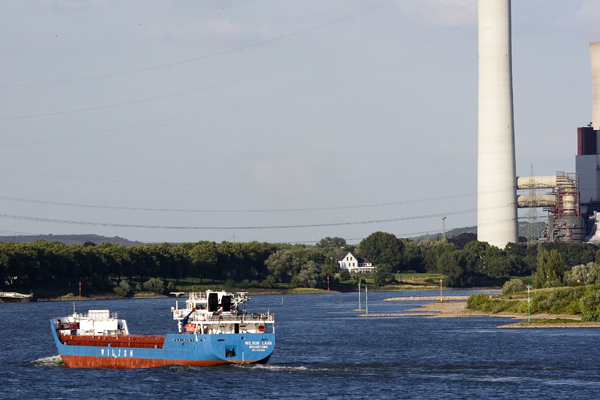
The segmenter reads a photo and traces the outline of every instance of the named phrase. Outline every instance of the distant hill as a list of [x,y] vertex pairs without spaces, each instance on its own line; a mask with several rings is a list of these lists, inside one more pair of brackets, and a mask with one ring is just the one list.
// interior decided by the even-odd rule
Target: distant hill
[[[456,228],[446,232],[446,236],[449,240],[454,237],[458,237],[464,234],[477,234],[477,229],[476,225],[471,227]],[[429,234],[411,238],[413,240],[419,242],[427,240],[436,240],[443,237],[442,231],[438,233]],[[523,238],[527,237],[528,233],[529,226],[529,222],[518,222],[518,236]],[[538,232],[542,232],[547,222],[538,222]]]
[[4,236],[0,236],[0,242],[6,242],[23,243],[34,242],[40,240],[44,240],[52,242],[60,242],[68,245],[77,244],[82,245],[87,242],[92,242],[95,244],[99,244],[103,242],[115,243],[123,245],[127,247],[142,244],[141,242],[131,241],[117,236],[113,237],[108,237],[92,234],[68,235],[26,235]]
[[[461,234],[466,233],[476,234],[477,230],[476,226],[472,226],[474,227],[469,227],[457,228],[450,230],[446,232],[446,237],[449,238],[460,236]],[[413,240],[419,242],[427,240],[434,240],[441,239],[443,235],[441,231],[440,233],[429,234],[411,238]]]

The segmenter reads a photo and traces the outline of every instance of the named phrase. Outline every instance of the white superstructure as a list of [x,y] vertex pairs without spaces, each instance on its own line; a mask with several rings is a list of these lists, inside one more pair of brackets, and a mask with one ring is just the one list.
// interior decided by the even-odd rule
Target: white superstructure
[[243,304],[250,299],[244,292],[234,294],[223,291],[208,291],[201,293],[190,292],[184,309],[179,309],[178,300],[176,306],[171,308],[174,319],[178,321],[179,333],[224,334],[255,333],[274,333],[274,315],[267,312],[266,314],[258,312],[251,314],[247,313]]
[[87,314],[74,312],[71,316],[59,318],[55,320],[55,325],[60,335],[77,335],[82,336],[105,335],[128,335],[128,330],[126,320],[118,318],[117,313],[110,313],[109,310],[89,310]]
[[478,240],[487,242],[503,249],[508,243],[517,242],[517,214],[513,108],[511,46],[511,27],[510,22],[511,4],[510,0],[478,0],[479,33],[479,103],[478,140],[478,207],[477,228]]

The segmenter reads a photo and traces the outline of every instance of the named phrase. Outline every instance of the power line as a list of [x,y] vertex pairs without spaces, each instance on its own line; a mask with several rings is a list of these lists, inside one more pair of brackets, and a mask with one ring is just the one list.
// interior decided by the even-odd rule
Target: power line
[[360,205],[324,207],[281,209],[245,209],[241,210],[231,209],[181,209],[159,208],[133,207],[97,205],[47,201],[42,200],[28,199],[4,196],[0,196],[0,200],[27,203],[61,206],[102,209],[140,211],[169,212],[202,213],[266,213],[289,212],[323,211],[381,207],[411,204],[416,203],[428,202],[475,196],[478,193],[467,193],[459,195],[446,196],[424,199],[419,199],[395,202]]
[[377,9],[398,1],[399,0],[389,0],[384,2],[333,20],[275,38],[266,40],[224,51],[207,55],[165,64],[149,67],[109,74],[55,81],[40,83],[25,84],[5,86],[1,86],[0,90],[26,89],[31,88],[51,86],[89,81],[123,76],[151,71],[189,63],[211,58],[224,55],[273,42],[295,36],[349,19],[354,17]]
[[[100,32],[110,30],[116,30],[125,29],[132,26],[139,27],[139,26],[155,22],[168,20],[182,17],[183,16],[188,17],[192,15],[204,13],[208,10],[216,10],[221,11],[223,7],[210,7],[198,12],[192,13],[188,12],[184,14],[174,16],[166,17],[143,21],[138,21],[134,24],[130,23],[117,26],[112,26],[79,31],[63,32],[55,32],[51,34],[38,35],[25,37],[4,38],[4,40],[23,40],[52,37],[52,38],[60,36],[60,37],[85,34],[95,32]],[[250,3],[253,1],[251,0],[242,1],[238,0],[232,5],[228,5],[228,9],[244,4]],[[196,4],[200,4],[200,2],[196,2]]]
[[[375,220],[348,222],[292,225],[254,226],[228,226],[224,227],[218,226],[166,226],[154,225],[124,224],[67,220],[31,217],[4,214],[0,214],[0,218],[15,220],[64,224],[75,225],[98,226],[129,228],[155,229],[176,230],[259,230],[282,229],[290,229],[341,226],[362,225],[404,221],[434,218],[449,215],[457,215],[477,212],[478,208],[477,209],[464,210],[424,215]],[[514,204],[507,205],[487,208],[485,209],[496,209],[514,206]]]
[[[444,17],[468,7],[472,6],[476,2],[472,2],[464,6],[433,18],[416,24],[414,22],[429,16],[437,14],[438,10],[409,22],[383,32],[349,44],[341,47],[347,47],[336,51],[327,51],[314,56],[256,73],[240,77],[217,83],[177,92],[125,102],[106,105],[79,109],[27,115],[4,117],[0,118],[0,120],[7,120],[31,118],[69,114],[117,107],[136,104],[158,100],[184,95],[237,83],[304,65],[353,50],[410,30]],[[463,1],[459,0],[443,8],[444,9],[449,8]],[[408,25],[412,25],[407,28],[400,31],[395,30]],[[447,33],[433,37],[432,40],[447,35]],[[396,32],[384,34],[390,31],[396,31]]]
[[[460,198],[473,197],[477,195],[477,192],[472,192],[429,198],[408,200],[402,201],[381,203],[357,205],[323,207],[301,208],[277,209],[183,209],[161,208],[135,207],[100,205],[49,201],[5,196],[0,196],[0,200],[26,203],[73,207],[101,209],[139,211],[168,212],[203,213],[270,213],[293,212],[320,211],[342,210],[366,208],[371,208],[393,206],[438,201],[445,201]],[[479,194],[499,193],[506,190],[502,189]]]
[[473,174],[476,172],[470,171],[462,171],[451,173],[442,174],[438,173],[430,175],[426,175],[388,179],[356,180],[358,181],[337,181],[313,183],[296,183],[274,184],[220,184],[198,183],[184,183],[162,182],[140,181],[95,178],[85,177],[76,177],[70,176],[28,172],[0,169],[0,172],[37,176],[88,181],[134,184],[139,184],[165,186],[210,187],[214,188],[221,187],[231,188],[232,187],[311,187],[345,185],[362,185],[366,184],[404,181],[414,179],[421,179]]
[[[325,77],[276,92],[236,103],[215,108],[205,111],[197,112],[153,122],[134,125],[128,127],[104,130],[90,133],[51,138],[17,142],[1,143],[0,147],[7,147],[54,143],[120,135],[145,131],[153,129],[169,127],[221,116],[252,109],[274,103],[293,98],[337,85],[380,71],[417,58],[458,42],[477,34],[476,32],[408,58],[368,71],[328,84],[286,96],[239,108],[220,112],[216,111],[252,102],[257,100],[276,95],[296,89],[346,73],[380,61],[384,59],[431,41],[448,33],[445,33],[405,49],[380,58]],[[522,15],[553,0],[549,0],[517,15]],[[185,120],[180,119],[211,112],[211,114]],[[469,25],[474,22],[470,22],[455,30]],[[169,123],[166,121],[175,121]]]

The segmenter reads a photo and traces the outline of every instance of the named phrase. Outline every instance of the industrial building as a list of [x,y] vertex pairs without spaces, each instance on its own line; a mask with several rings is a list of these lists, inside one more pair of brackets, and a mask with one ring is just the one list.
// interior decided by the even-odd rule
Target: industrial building
[[[576,173],[559,172],[551,176],[516,177],[511,50],[511,0],[478,0],[479,33],[478,167],[478,201],[477,232],[478,240],[502,248],[508,244],[517,242],[517,208],[542,209],[548,212],[548,223],[537,240],[543,241],[566,242],[600,241],[600,227],[595,237],[596,213],[600,212],[600,42],[590,44],[592,66],[593,100],[592,124],[577,129],[577,144]],[[528,190],[527,194],[517,195],[517,190]],[[545,190],[541,195],[537,190]]]
[[[590,43],[592,71],[593,102],[592,123],[587,126],[577,128],[577,142],[576,173],[557,172],[556,176],[546,176],[524,177],[517,178],[517,190],[529,190],[529,194],[518,196],[518,208],[536,208],[541,207],[548,212],[548,221],[538,241],[570,242],[600,242],[600,229],[596,229],[596,225],[600,220],[596,215],[600,210],[600,56],[600,42]],[[550,190],[550,193],[540,194],[534,193],[540,189]]]

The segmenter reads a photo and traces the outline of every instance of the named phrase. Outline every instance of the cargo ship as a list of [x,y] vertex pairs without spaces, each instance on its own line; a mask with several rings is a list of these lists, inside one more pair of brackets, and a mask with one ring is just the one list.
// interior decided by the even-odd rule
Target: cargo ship
[[78,313],[74,310],[72,315],[50,320],[52,334],[60,356],[65,365],[72,368],[106,368],[123,369],[156,367],[168,365],[199,366],[214,366],[227,364],[258,363],[267,363],[275,346],[274,314],[268,313],[247,313],[244,303],[249,300],[245,292],[233,294],[224,291],[208,291],[204,293],[189,293],[184,308],[179,308],[179,295],[184,293],[174,293],[177,297],[175,307],[171,307],[173,319],[177,321],[178,333],[168,333],[164,335],[152,335],[130,334],[125,319],[120,319],[116,313],[112,313],[108,310],[90,310],[86,313]]

